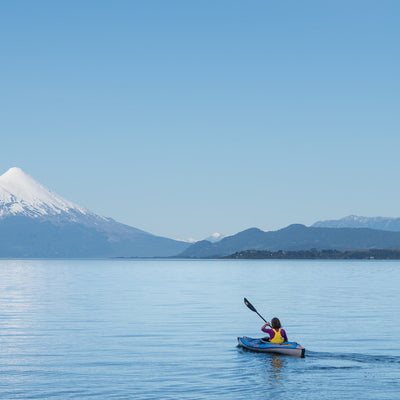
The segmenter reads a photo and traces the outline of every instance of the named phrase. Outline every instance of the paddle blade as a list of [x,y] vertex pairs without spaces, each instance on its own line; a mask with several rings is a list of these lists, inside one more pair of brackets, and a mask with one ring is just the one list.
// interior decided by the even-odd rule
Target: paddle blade
[[247,307],[254,312],[257,312],[254,306],[245,298],[244,297],[244,302]]

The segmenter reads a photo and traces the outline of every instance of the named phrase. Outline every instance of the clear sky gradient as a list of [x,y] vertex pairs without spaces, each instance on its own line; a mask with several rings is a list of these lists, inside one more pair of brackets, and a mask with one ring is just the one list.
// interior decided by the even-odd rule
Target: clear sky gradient
[[93,211],[155,234],[176,238],[204,238],[215,231],[228,235],[254,226],[266,230],[278,229],[292,223],[311,224],[317,220],[339,218],[350,214],[399,217],[400,139],[399,109],[400,101],[400,1],[233,1],[132,1],[71,0],[67,1],[5,0],[0,3],[0,174],[17,165],[60,195]]

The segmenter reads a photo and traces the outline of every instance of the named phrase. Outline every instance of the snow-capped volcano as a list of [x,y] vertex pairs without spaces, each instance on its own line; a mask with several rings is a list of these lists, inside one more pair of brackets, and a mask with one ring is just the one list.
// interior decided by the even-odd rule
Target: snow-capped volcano
[[20,168],[15,167],[10,169],[0,177],[0,257],[160,257],[176,255],[185,249],[189,244],[158,236],[118,222],[112,219],[100,216],[63,198],[38,182]]
[[86,209],[66,200],[35,180],[21,169],[17,167],[12,167],[7,172],[0,176],[0,218],[11,216],[22,216],[35,217],[56,216],[64,213],[72,215],[78,214],[85,215],[92,214]]

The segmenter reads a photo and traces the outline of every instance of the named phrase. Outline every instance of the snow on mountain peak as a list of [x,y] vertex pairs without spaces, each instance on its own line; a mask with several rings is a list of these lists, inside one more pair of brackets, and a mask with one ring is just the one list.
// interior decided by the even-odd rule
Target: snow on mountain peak
[[225,236],[217,232],[215,232],[210,236],[205,239],[206,240],[211,242],[214,243],[218,242],[224,238]]
[[38,182],[28,174],[24,172],[21,168],[12,167],[7,172],[0,176],[0,219],[10,215],[20,215],[34,217],[54,215],[58,215],[64,213],[72,213],[87,214],[88,210],[64,199],[43,185]]

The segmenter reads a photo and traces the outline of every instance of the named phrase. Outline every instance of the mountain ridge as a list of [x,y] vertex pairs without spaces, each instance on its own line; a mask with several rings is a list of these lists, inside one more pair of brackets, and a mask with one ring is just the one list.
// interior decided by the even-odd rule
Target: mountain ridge
[[0,177],[0,257],[84,257],[174,257],[205,258],[226,256],[245,250],[276,251],[293,251],[314,249],[323,250],[343,250],[400,248],[400,218],[347,216],[339,220],[319,221],[309,227],[299,224],[293,224],[275,231],[264,231],[254,227],[220,239],[218,233],[211,236],[212,241],[202,240],[193,244],[154,235],[139,229],[96,214],[87,209],[65,199],[37,181],[18,167],[12,167]]
[[185,258],[204,258],[223,257],[231,255],[238,252],[251,250],[266,251],[292,251],[309,250],[314,248],[318,250],[351,250],[374,249],[391,249],[400,248],[400,232],[395,232],[371,229],[369,228],[331,228],[309,227],[299,224],[293,224],[276,231],[269,231],[265,232],[255,228],[249,229],[232,236],[223,239],[217,243],[212,243],[204,241],[198,242],[185,249],[179,256]]
[[318,221],[314,223],[311,227],[319,227],[342,228],[346,227],[349,228],[368,228],[380,230],[395,231],[400,231],[400,218],[384,217],[367,217],[354,215],[350,215],[339,219],[328,220],[322,221]]

